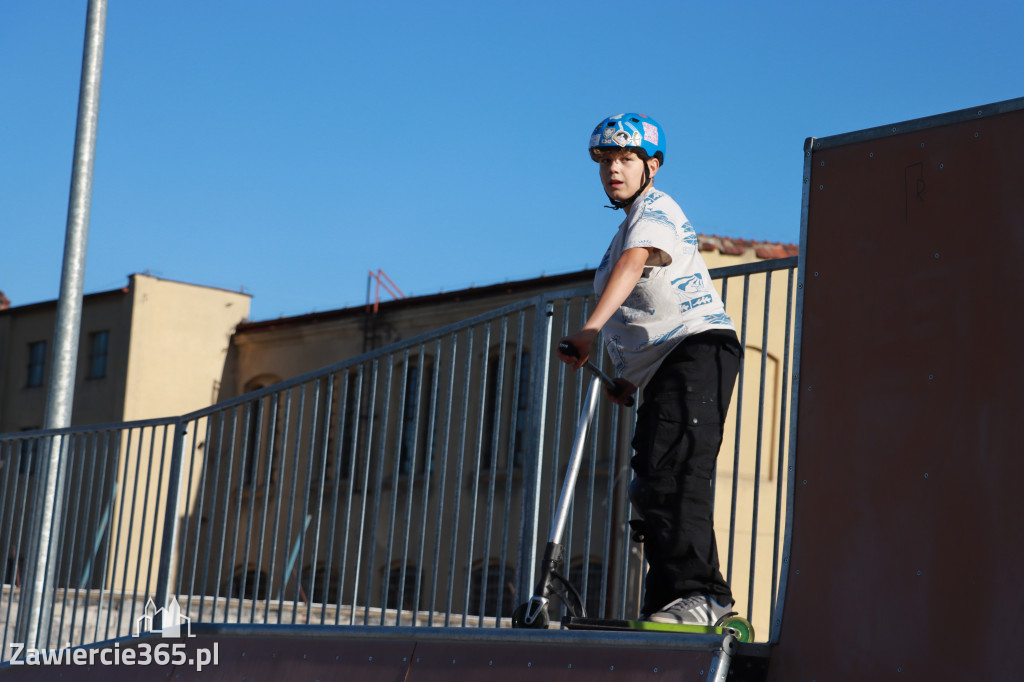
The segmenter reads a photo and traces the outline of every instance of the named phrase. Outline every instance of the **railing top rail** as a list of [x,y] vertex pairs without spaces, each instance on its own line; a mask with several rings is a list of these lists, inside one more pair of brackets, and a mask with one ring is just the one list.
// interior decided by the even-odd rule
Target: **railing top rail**
[[325,375],[362,364],[383,357],[396,354],[425,343],[510,314],[535,307],[538,303],[553,299],[586,296],[592,293],[592,287],[583,287],[539,294],[465,319],[353,357],[305,373],[260,389],[182,416],[183,421],[190,421],[220,410],[229,408],[258,399],[277,392],[289,389]]
[[799,256],[793,256],[791,257],[758,261],[737,265],[727,266],[708,270],[712,278],[716,279],[788,269],[798,267]]
[[112,432],[161,426],[174,426],[183,420],[176,416],[124,422],[82,425],[53,429],[36,429],[5,433],[0,433],[0,442],[9,441],[26,440],[34,438],[59,435],[72,435],[94,433],[107,431]]

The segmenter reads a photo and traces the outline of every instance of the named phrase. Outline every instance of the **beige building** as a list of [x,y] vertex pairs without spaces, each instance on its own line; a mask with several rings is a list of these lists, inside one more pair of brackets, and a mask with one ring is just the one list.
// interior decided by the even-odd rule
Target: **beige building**
[[[72,427],[109,425],[181,415],[216,402],[233,330],[249,316],[250,295],[134,274],[124,288],[83,297],[79,353],[75,377]],[[139,550],[144,539],[152,538],[163,517],[155,507],[161,489],[166,486],[167,459],[158,451],[170,438],[170,430],[140,427],[128,430],[117,427],[71,437],[65,460],[69,475],[64,480],[66,549],[61,560],[58,580],[68,586],[109,588],[124,576],[124,554]],[[0,443],[0,517],[0,551],[7,553],[3,583],[18,585],[29,549],[27,510],[31,505],[34,476],[47,452],[45,439],[27,432],[43,428],[57,304],[52,301],[0,309],[0,433],[25,435]],[[124,505],[124,498],[139,502],[138,507]]]
[[[224,371],[231,337],[237,324],[248,319],[251,297],[247,294],[165,280],[134,273],[125,288],[84,296],[72,418],[73,426],[131,421],[184,414],[215,402]],[[43,426],[56,314],[56,301],[0,309],[0,434],[38,428]]]

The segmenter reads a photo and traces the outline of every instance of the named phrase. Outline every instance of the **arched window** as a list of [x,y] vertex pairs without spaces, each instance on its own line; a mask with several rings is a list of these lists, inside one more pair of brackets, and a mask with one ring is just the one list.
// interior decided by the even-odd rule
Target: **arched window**
[[[497,350],[492,352],[488,360],[486,394],[486,404],[483,428],[483,446],[488,453],[496,445],[500,463],[507,463],[510,456],[515,467],[521,466],[526,445],[525,437],[529,404],[530,370],[530,353],[526,349],[520,353],[518,363],[514,362],[515,353],[507,352],[503,355]],[[497,442],[494,441],[497,429]]]
[[264,600],[267,596],[267,573],[255,567],[246,568],[241,566],[236,568],[231,584],[231,596],[235,598]]
[[416,600],[417,585],[422,586],[422,571],[413,565],[405,564],[397,564],[391,568],[388,574],[386,599],[385,600],[386,608],[407,611],[418,611],[420,607]]
[[470,591],[470,600],[467,606],[467,614],[488,617],[510,617],[515,609],[515,586],[516,574],[514,568],[493,560],[488,563],[480,565],[472,571]]

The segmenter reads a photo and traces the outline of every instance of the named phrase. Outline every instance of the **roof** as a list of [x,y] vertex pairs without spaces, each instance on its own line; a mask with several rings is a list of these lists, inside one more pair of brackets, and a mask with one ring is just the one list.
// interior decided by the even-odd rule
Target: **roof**
[[[464,301],[543,288],[550,289],[578,286],[593,279],[595,269],[586,269],[580,271],[502,283],[380,302],[377,307],[383,312],[391,312],[431,304]],[[700,251],[717,251],[725,255],[741,255],[752,249],[757,257],[765,260],[798,256],[799,247],[794,244],[784,244],[714,236],[698,235]],[[326,322],[366,314],[368,310],[367,304],[344,308],[265,320],[240,323],[236,329],[236,333],[267,331]]]

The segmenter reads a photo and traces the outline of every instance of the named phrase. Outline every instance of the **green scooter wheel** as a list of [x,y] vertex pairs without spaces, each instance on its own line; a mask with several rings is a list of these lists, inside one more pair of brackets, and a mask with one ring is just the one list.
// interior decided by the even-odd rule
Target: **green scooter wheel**
[[747,619],[737,615],[733,615],[725,618],[718,626],[734,631],[736,637],[739,642],[748,643],[753,641],[754,637],[754,630],[752,625]]

